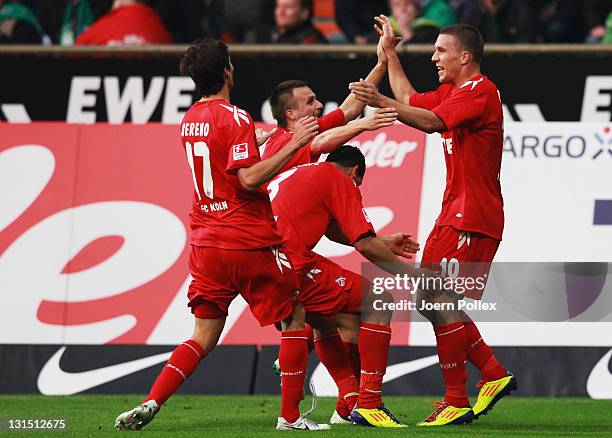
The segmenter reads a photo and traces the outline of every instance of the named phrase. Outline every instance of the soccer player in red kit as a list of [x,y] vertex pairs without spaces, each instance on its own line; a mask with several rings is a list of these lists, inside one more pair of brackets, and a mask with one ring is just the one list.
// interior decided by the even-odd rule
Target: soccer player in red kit
[[[267,141],[262,155],[264,159],[277,153],[293,136],[294,126],[297,121],[306,116],[313,116],[318,117],[319,129],[320,133],[336,128],[343,127],[345,128],[336,130],[330,135],[316,137],[308,146],[298,151],[286,165],[285,169],[301,164],[305,164],[318,161],[321,154],[329,153],[355,136],[366,130],[374,130],[391,124],[395,119],[392,108],[379,109],[366,120],[355,120],[363,110],[366,105],[349,93],[339,108],[319,118],[323,106],[305,80],[288,80],[277,85],[272,92],[269,100],[271,107],[272,113],[278,124],[276,130]],[[386,55],[380,43],[377,48],[377,62],[364,81],[378,86],[387,69]]]
[[[502,237],[504,219],[503,204],[499,179],[503,144],[503,120],[500,96],[495,84],[480,71],[480,64],[484,49],[483,37],[475,27],[463,24],[452,25],[440,31],[432,58],[437,68],[440,85],[437,90],[418,94],[407,79],[394,48],[394,38],[389,20],[382,16],[377,18],[388,58],[390,83],[397,101],[382,95],[374,87],[362,81],[350,84],[350,89],[363,101],[375,107],[395,106],[401,122],[429,133],[441,132],[447,170],[446,185],[441,212],[427,241],[422,258],[423,264],[438,264],[444,270],[452,265],[458,267],[474,262],[491,263]],[[490,347],[483,340],[475,324],[465,312],[456,310],[421,312],[434,325],[439,359],[446,386],[445,400],[420,426],[433,426],[468,422],[487,412],[501,398],[517,388],[517,379],[501,366]],[[472,362],[481,372],[480,390],[476,404],[471,409],[466,390],[466,360]],[[417,297],[418,301],[457,302],[457,295],[447,296],[421,293]],[[483,290],[464,294],[472,299],[480,299]]]
[[[273,116],[277,120],[278,126],[273,132],[268,133],[269,137],[264,146],[263,155],[264,159],[273,155],[287,144],[293,137],[296,122],[306,116],[318,116],[319,130],[320,134],[305,147],[298,151],[286,165],[283,170],[299,165],[318,161],[321,155],[332,151],[357,135],[367,130],[376,130],[393,124],[397,116],[392,108],[377,109],[374,113],[356,120],[366,106],[350,93],[339,108],[319,118],[323,106],[305,80],[289,80],[278,84],[272,92],[269,100]],[[336,320],[344,345],[358,378],[360,363],[357,341],[359,322],[353,315],[342,314],[337,316]],[[377,63],[365,80],[377,86],[387,70],[387,62],[385,53],[380,42],[377,48]],[[310,350],[314,348],[312,329],[307,325]],[[332,424],[337,418],[332,417]]]
[[[314,312],[331,317],[340,313],[362,315],[358,341],[361,358],[359,400],[350,418],[358,424],[382,427],[402,427],[400,423],[382,403],[382,380],[386,370],[391,330],[390,326],[391,312],[372,312],[374,299],[392,303],[393,299],[389,294],[374,295],[365,279],[358,275],[313,252],[313,248],[323,235],[343,244],[354,246],[364,257],[393,274],[418,275],[429,272],[417,270],[399,261],[396,255],[409,256],[418,250],[418,244],[402,233],[377,237],[364,209],[359,188],[365,173],[365,159],[359,148],[343,146],[327,156],[327,162],[297,166],[281,174],[270,182],[268,188],[279,232],[283,235],[287,251],[300,282],[300,297],[307,313]],[[336,333],[334,339],[316,334],[315,347],[320,358],[326,354],[334,355],[334,348],[323,350],[324,344],[335,342],[335,351],[343,347]]]
[[141,405],[118,416],[115,429],[139,429],[150,422],[163,404],[195,370],[199,363],[215,346],[222,332],[230,303],[240,293],[247,302],[253,314],[262,326],[281,322],[282,332],[279,354],[282,368],[281,413],[276,429],[289,430],[316,430],[330,427],[315,423],[299,414],[299,405],[302,395],[308,355],[303,306],[296,299],[298,282],[282,246],[282,236],[277,232],[268,195],[260,190],[260,186],[276,175],[294,154],[316,134],[318,125],[313,117],[298,121],[292,141],[270,159],[260,161],[253,121],[249,114],[228,102],[233,83],[233,69],[226,45],[219,41],[205,38],[189,48],[181,60],[181,72],[191,77],[201,98],[186,113],[181,124],[181,137],[195,186],[194,201],[190,216],[191,234],[190,238],[191,248],[189,263],[192,279],[188,292],[189,306],[195,318],[195,327],[192,337],[176,348],[153,385],[148,396]]

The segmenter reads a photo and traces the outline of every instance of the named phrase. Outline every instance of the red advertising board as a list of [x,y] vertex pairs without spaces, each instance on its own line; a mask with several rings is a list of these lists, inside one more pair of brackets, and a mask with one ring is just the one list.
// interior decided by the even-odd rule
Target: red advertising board
[[[11,304],[0,309],[0,319],[14,334],[3,343],[145,343],[178,293],[183,293],[187,281],[188,217],[193,187],[176,126],[156,124],[138,125],[73,125],[57,123],[35,123],[24,125],[0,125],[0,179],[3,191],[0,218],[0,288]],[[402,125],[395,125],[385,130],[365,133],[353,141],[365,152],[368,168],[362,188],[364,204],[377,230],[382,233],[404,231],[417,235],[425,135]],[[223,340],[224,344],[269,344],[278,342],[278,334],[273,328],[261,329],[246,309],[235,321]],[[358,271],[363,258],[352,249],[326,242],[316,248],[347,268]],[[408,323],[395,326],[393,344],[407,344]],[[186,308],[185,319],[191,318]]]

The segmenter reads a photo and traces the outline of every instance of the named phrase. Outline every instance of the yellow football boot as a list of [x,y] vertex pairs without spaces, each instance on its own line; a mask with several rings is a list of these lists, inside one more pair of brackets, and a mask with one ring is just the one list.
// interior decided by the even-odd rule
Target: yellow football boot
[[437,409],[426,419],[417,424],[417,426],[439,426],[471,423],[474,417],[474,414],[471,407],[460,408],[452,406],[446,402],[442,403],[436,401]]
[[359,425],[366,426],[389,428],[402,428],[407,426],[403,424],[385,407],[381,406],[381,407],[372,409],[356,408],[351,412],[351,418],[352,422]]
[[516,378],[512,373],[508,372],[506,376],[497,380],[486,382],[481,381],[477,386],[480,386],[480,389],[477,400],[473,408],[474,416],[476,419],[481,415],[486,415],[501,398],[509,394],[518,387]]

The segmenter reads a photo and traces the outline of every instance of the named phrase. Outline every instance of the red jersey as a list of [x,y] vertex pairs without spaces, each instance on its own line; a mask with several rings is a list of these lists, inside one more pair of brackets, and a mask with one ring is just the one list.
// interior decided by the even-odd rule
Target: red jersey
[[151,7],[140,3],[136,3],[114,9],[96,21],[76,39],[76,45],[132,45],[155,44],[170,44],[172,40],[161,19]]
[[280,244],[282,240],[276,229],[269,199],[266,193],[260,190],[252,191],[243,188],[237,176],[237,169],[249,167],[260,161],[253,120],[248,113],[221,99],[215,99],[195,103],[186,113],[181,124],[181,139],[185,148],[195,187],[193,208],[190,214],[191,236],[190,241],[192,245],[234,250],[245,250],[261,248]]
[[[266,143],[262,158],[265,159],[275,154],[287,144],[293,138],[293,132],[284,128],[278,127],[276,132],[270,137]],[[339,108],[319,118],[318,117],[319,129],[319,133],[336,127],[341,126],[345,123],[345,117],[342,110]],[[312,155],[310,148],[311,141],[296,152],[296,153],[282,169],[285,170],[300,164],[306,164],[318,161],[320,154]]]
[[331,223],[335,221],[352,244],[366,233],[376,234],[363,207],[361,194],[352,179],[343,173],[332,163],[323,162],[297,166],[281,174],[269,183],[268,189],[274,213],[277,219],[277,227],[285,241],[286,248],[298,276],[308,273],[314,260],[311,250],[325,233]]
[[442,119],[448,130],[442,133],[442,138],[446,164],[446,185],[441,212],[436,222],[439,225],[450,225],[456,229],[477,232],[501,241],[504,223],[503,202],[499,180],[503,145],[503,114],[499,93],[495,84],[483,75],[478,75],[457,88],[450,84],[442,84],[437,90],[426,93],[418,93],[411,96],[409,105],[431,110]]

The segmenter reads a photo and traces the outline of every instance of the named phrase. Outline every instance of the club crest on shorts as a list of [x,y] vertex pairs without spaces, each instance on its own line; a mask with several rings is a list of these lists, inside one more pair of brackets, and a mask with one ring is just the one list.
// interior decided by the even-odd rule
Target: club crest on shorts
[[342,276],[337,278],[336,278],[335,282],[341,287],[344,287],[346,284],[346,278]]

